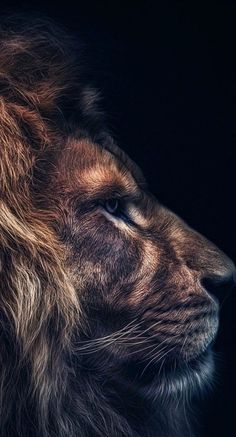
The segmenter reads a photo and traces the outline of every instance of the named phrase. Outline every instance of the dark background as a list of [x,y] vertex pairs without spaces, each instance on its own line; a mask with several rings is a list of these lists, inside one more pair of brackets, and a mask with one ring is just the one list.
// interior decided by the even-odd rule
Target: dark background
[[[89,80],[101,90],[104,97],[103,105],[108,115],[108,124],[118,142],[142,168],[152,190],[159,200],[175,211],[191,225],[218,245],[236,261],[235,166],[236,121],[235,116],[236,92],[236,2],[224,1],[205,2],[183,1],[176,2],[140,1],[87,1],[73,3],[65,0],[62,4],[42,1],[32,7],[29,1],[5,2],[9,11],[38,11],[51,17],[77,35],[85,43],[89,66]],[[215,394],[209,396],[205,407],[206,417],[203,434],[206,437],[232,437],[236,435],[235,419],[236,409],[235,391],[236,383],[234,354],[236,337],[235,309],[236,293],[232,293],[224,302],[221,313],[221,327],[215,348],[219,353],[220,376],[216,380]]]

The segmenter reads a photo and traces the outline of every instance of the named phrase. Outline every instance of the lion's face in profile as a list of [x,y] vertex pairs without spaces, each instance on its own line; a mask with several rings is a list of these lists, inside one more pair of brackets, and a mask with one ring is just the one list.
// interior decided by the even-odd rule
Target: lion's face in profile
[[67,265],[76,288],[79,292],[88,327],[81,350],[81,355],[102,355],[107,354],[123,363],[135,363],[143,375],[156,368],[173,369],[173,377],[178,374],[178,369],[184,369],[185,376],[194,372],[197,382],[204,382],[212,371],[209,347],[214,339],[218,328],[218,303],[212,292],[218,285],[231,280],[233,266],[230,260],[211,243],[190,228],[178,217],[160,204],[147,190],[145,181],[139,169],[118,147],[103,148],[87,140],[71,138],[58,156],[54,182],[50,186],[53,196],[48,193],[49,197],[55,199],[55,208],[58,208],[58,232],[67,254]]
[[[27,31],[20,20],[14,33],[12,26],[0,30],[0,275],[0,344],[0,433],[2,437],[17,436],[58,437],[184,437],[186,430],[185,398],[210,378],[213,365],[211,346],[218,328],[218,302],[214,294],[216,289],[233,282],[234,264],[211,243],[190,228],[179,218],[159,203],[149,191],[141,171],[115,144],[106,130],[93,90],[82,82],[80,68],[71,53],[72,47],[60,30],[40,21]],[[166,398],[175,405],[172,409],[163,407],[163,402]]]

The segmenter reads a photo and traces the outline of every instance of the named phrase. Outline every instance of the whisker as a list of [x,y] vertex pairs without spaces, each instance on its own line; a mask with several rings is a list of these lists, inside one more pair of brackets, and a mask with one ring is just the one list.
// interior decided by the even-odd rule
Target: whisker
[[152,362],[157,361],[157,362],[160,361],[173,350],[175,349],[176,345],[175,345],[171,348],[167,350],[164,354],[160,355],[159,354],[160,352],[165,351],[168,345],[165,345],[161,351],[157,351],[157,352],[153,358],[153,359],[149,361],[142,372],[141,377],[142,377],[145,372],[151,364]]
[[[99,346],[100,343],[104,344],[109,345],[111,340],[113,341],[114,340],[118,342],[122,338],[127,336],[129,341],[135,339],[140,338],[144,338],[147,342],[150,339],[146,337],[143,337],[144,334],[155,327],[156,326],[162,322],[160,321],[159,321],[147,328],[143,331],[138,333],[135,337],[128,337],[129,334],[133,331],[137,330],[142,325],[143,321],[141,321],[135,325],[133,327],[132,325],[135,321],[132,321],[120,330],[106,336],[95,339],[87,340],[83,341],[81,346],[79,346],[75,349],[82,351],[81,350],[89,349],[94,346]],[[126,328],[131,325],[131,329],[130,327],[127,331]],[[153,337],[149,337],[152,338],[155,336],[151,336]]]

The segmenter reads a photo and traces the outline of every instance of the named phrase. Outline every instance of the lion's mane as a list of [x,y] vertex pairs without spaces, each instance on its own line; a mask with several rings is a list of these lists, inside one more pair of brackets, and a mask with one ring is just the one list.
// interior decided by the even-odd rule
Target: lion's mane
[[7,20],[7,27],[3,24],[0,31],[0,211],[0,268],[1,282],[0,299],[1,343],[0,366],[0,385],[1,435],[13,436],[12,419],[17,435],[28,436],[27,424],[22,422],[26,410],[31,417],[30,421],[39,423],[41,428],[39,435],[47,435],[47,421],[51,405],[60,421],[61,435],[71,435],[68,423],[61,417],[60,402],[63,397],[63,391],[67,384],[67,369],[63,360],[65,355],[71,355],[71,334],[75,325],[81,321],[80,307],[77,295],[63,269],[63,254],[53,231],[55,216],[44,206],[49,200],[44,198],[42,193],[53,163],[53,158],[74,122],[72,115],[75,112],[93,130],[93,124],[98,124],[95,105],[91,106],[93,92],[88,88],[79,86],[75,79],[80,72],[75,66],[73,52],[66,36],[54,26],[39,20],[32,26],[28,23],[26,32],[22,19]]

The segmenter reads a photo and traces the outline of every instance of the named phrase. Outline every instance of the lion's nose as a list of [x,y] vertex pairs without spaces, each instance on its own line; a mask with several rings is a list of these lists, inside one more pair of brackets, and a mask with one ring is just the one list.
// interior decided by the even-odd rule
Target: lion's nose
[[220,301],[224,299],[228,293],[229,292],[236,286],[236,269],[234,268],[221,274],[205,276],[206,277],[202,278],[201,283],[206,290],[208,292],[218,298]]

